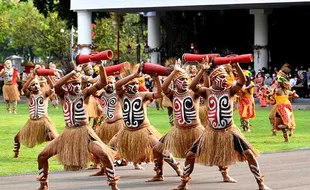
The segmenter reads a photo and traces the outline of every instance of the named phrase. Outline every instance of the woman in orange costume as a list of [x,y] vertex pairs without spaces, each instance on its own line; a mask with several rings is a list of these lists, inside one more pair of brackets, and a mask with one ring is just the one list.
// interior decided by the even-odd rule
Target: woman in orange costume
[[290,100],[291,97],[296,98],[298,98],[298,95],[293,91],[291,91],[291,87],[287,74],[290,70],[288,66],[288,64],[285,64],[278,73],[277,76],[277,81],[278,85],[276,89],[275,90],[275,100],[276,102],[275,107],[273,127],[273,131],[277,131],[279,130],[283,132],[283,136],[285,140],[284,142],[289,142],[289,136],[292,136],[296,124],[295,123],[293,111]]
[[238,110],[240,118],[241,124],[241,128],[242,126],[243,130],[249,132],[250,130],[251,124],[250,126],[249,121],[251,118],[255,118],[255,104],[253,95],[254,93],[254,89],[255,85],[254,84],[250,79],[252,74],[250,71],[246,70],[244,73],[246,77],[247,82],[246,80],[245,86],[243,86],[239,93],[238,106]]
[[260,89],[259,96],[260,103],[260,107],[267,107],[267,94],[268,88],[264,86],[263,85]]

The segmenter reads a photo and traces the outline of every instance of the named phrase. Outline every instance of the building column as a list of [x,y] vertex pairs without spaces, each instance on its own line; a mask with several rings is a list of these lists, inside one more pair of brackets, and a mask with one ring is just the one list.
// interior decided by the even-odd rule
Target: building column
[[258,70],[264,68],[262,67],[268,68],[269,57],[268,42],[268,14],[272,12],[268,9],[250,9],[250,14],[254,15],[254,69],[257,73]]
[[161,43],[160,24],[160,16],[155,12],[149,12],[144,15],[148,17],[148,44],[149,48],[151,51],[149,55],[150,57],[150,61],[151,63],[160,64],[160,55],[159,48],[161,47]]
[[90,11],[86,11],[82,10],[84,11],[77,11],[77,17],[78,15],[77,21],[78,21],[77,25],[78,29],[78,48],[79,46],[78,54],[89,54],[91,51],[92,50],[88,47],[90,46],[92,42],[92,38],[91,34],[92,32],[91,13]]

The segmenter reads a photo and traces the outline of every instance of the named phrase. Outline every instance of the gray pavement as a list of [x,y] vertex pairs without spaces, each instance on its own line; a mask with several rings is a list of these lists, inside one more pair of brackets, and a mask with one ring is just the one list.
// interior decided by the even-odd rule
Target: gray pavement
[[[310,149],[301,149],[303,150],[276,152],[278,153],[266,153],[261,155],[258,159],[261,170],[265,176],[265,181],[268,186],[273,189],[290,190],[310,190]],[[230,171],[231,176],[239,182],[234,184],[221,182],[221,174],[216,167],[208,167],[196,164],[188,189],[195,190],[253,190],[258,189],[253,176],[249,170],[246,162],[231,166]],[[165,164],[165,181],[161,182],[147,183],[143,181],[150,178],[154,175],[152,164],[145,164],[145,170],[134,170],[132,165],[116,168],[116,174],[122,177],[119,183],[119,188],[123,190],[131,189],[140,190],[167,190],[171,189],[179,184],[180,180],[171,168]],[[106,190],[110,189],[106,182],[106,177],[88,177],[97,170],[80,170],[82,171],[68,172],[60,171],[50,172],[49,181],[50,190]],[[38,188],[39,184],[35,179],[37,174],[32,174],[16,175],[0,177],[0,190],[33,190]]]

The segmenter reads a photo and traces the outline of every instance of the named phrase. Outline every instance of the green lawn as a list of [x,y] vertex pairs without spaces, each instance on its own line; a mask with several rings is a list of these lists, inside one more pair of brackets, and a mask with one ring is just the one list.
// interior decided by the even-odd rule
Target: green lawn
[[[16,159],[13,159],[13,147],[14,143],[13,139],[15,135],[22,127],[28,118],[28,107],[24,104],[19,104],[16,115],[6,113],[5,106],[2,102],[0,106],[0,176],[7,175],[33,172],[37,172],[37,163],[36,161],[38,153],[43,149],[46,143],[31,149],[21,146],[20,158]],[[310,111],[306,111],[296,110],[295,113],[296,125],[297,123],[296,130],[292,138],[290,143],[283,143],[284,140],[281,133],[278,133],[278,136],[271,136],[270,126],[268,118],[269,109],[257,109],[257,117],[251,122],[253,126],[252,128],[252,132],[245,134],[249,141],[261,152],[270,152],[284,150],[304,148],[310,148]],[[167,111],[158,111],[152,108],[151,107],[148,111],[149,118],[152,124],[163,134],[169,130],[170,126],[168,122]],[[63,115],[61,109],[56,110],[55,108],[51,107],[49,109],[49,114],[53,122],[56,124],[58,132],[61,133],[64,127]],[[59,165],[54,157],[50,159],[50,170],[61,170],[63,169],[62,165]],[[237,114],[235,114],[235,120],[238,125],[239,123],[239,119]]]

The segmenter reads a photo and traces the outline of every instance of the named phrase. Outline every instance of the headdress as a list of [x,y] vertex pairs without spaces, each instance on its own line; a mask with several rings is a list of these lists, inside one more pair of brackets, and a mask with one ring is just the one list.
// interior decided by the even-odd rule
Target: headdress
[[167,59],[165,63],[166,68],[167,67],[174,66],[175,62],[176,62],[177,58],[173,57],[168,59]]
[[92,65],[88,63],[89,64],[83,64],[82,68],[86,73],[87,71],[92,69]]
[[[120,75],[123,78],[130,75],[131,74],[136,73],[138,70],[140,66],[140,64],[131,63],[127,62],[122,63],[124,64],[124,68]],[[133,79],[126,84],[126,85],[133,82],[137,82],[138,84],[138,78],[135,78]]]
[[291,89],[291,85],[289,81],[288,73],[290,72],[289,64],[285,63],[287,64],[284,64],[281,68],[281,69],[277,74],[277,82],[282,84],[284,88],[289,89]]
[[182,70],[177,72],[173,78],[173,81],[177,80],[177,79],[182,77],[183,78],[188,78],[188,75],[186,71],[182,69]]
[[244,70],[243,72],[245,76],[251,78],[252,76],[252,72],[251,72],[248,70]]
[[115,83],[116,81],[115,77],[113,76],[108,76],[107,78],[107,82],[110,82]]
[[223,68],[225,67],[220,66],[218,67],[212,71],[210,75],[210,79],[212,79],[218,76],[219,75],[223,75],[227,76],[227,73],[225,69]]

